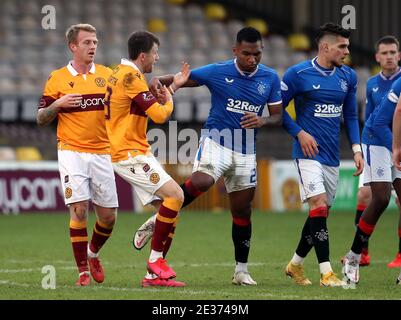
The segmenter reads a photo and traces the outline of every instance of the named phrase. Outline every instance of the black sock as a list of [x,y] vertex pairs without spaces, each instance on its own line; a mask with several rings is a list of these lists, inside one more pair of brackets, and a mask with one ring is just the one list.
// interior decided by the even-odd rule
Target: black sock
[[358,227],[355,235],[353,243],[351,249],[355,254],[361,254],[362,250],[363,249],[366,242],[368,242],[370,235],[369,235],[365,233]]
[[313,242],[310,231],[310,218],[309,215],[305,222],[304,226],[302,230],[301,238],[297,247],[296,252],[297,255],[303,258],[307,257],[306,256],[312,248],[313,246]]
[[356,212],[354,224],[355,224],[355,227],[357,227],[359,223],[359,221],[364,211],[362,210],[357,210]]
[[[355,227],[357,228],[359,222],[362,215],[364,211],[365,210],[357,210],[356,212],[355,219],[354,224],[355,222]],[[367,241],[363,243],[363,245],[362,249],[366,251],[368,251],[368,249],[369,241]]]
[[250,242],[252,230],[252,226],[250,222],[248,226],[242,226],[238,225],[233,222],[232,227],[232,239],[234,244],[235,252],[235,258],[236,262],[247,263],[250,247]]
[[[199,192],[194,192],[194,190],[191,190],[191,187],[188,187],[187,183],[184,183],[179,186],[182,188],[184,195],[184,201],[182,207],[182,208],[185,207],[193,202],[201,193]],[[194,193],[197,193],[195,196]]]
[[313,243],[317,257],[319,263],[321,263],[329,261],[329,236],[327,226],[327,217],[311,217],[310,220],[310,232],[312,237]]

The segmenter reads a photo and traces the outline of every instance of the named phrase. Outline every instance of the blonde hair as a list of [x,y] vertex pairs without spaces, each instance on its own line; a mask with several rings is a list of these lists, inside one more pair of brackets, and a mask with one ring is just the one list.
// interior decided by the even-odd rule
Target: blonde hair
[[80,24],[76,24],[69,27],[66,32],[66,37],[68,45],[71,43],[75,43],[77,39],[79,31],[85,31],[89,32],[96,33],[96,28],[89,24],[86,24],[82,23]]

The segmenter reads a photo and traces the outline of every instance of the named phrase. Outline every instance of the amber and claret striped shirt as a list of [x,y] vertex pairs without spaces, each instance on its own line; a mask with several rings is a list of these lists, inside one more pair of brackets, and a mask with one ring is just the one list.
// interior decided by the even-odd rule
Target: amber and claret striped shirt
[[70,63],[66,66],[54,71],[50,75],[46,83],[43,95],[40,100],[39,108],[45,108],[51,105],[54,101],[67,94],[78,94],[82,95],[82,101],[80,107],[74,108],[61,108],[58,114],[57,136],[59,149],[98,154],[110,154],[110,146],[105,126],[104,105],[104,101],[106,90],[106,82],[112,72],[111,69],[99,64],[93,64],[88,74],[84,75],[77,72]]
[[146,80],[143,74],[134,63],[126,59],[122,59],[120,64],[113,70],[113,74],[109,78],[107,84],[107,89],[105,101],[105,112],[107,133],[110,141],[112,162],[116,162],[126,160],[130,157],[134,157],[138,155],[145,155],[150,153],[150,146],[147,140],[147,126],[149,117],[156,123],[162,123],[167,121],[173,110],[173,102],[170,101],[163,105],[159,104],[156,99],[149,90]]

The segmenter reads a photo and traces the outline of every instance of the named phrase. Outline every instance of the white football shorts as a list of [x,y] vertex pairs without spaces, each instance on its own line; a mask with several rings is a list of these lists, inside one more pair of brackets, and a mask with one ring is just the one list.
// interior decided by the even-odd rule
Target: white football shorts
[[149,204],[155,200],[159,200],[161,199],[154,194],[166,183],[172,179],[162,167],[154,156],[152,154],[148,155],[140,155],[121,161],[113,163],[113,166],[116,173],[133,186],[137,194],[143,205]]
[[297,159],[294,161],[299,177],[299,182],[300,198],[305,203],[307,199],[320,194],[326,193],[328,206],[331,206],[334,200],[338,183],[339,171],[339,167],[335,167],[324,165],[315,160],[303,159]]
[[207,137],[201,137],[199,146],[194,163],[192,172],[203,172],[213,177],[215,182],[222,176],[224,177],[225,186],[228,193],[243,190],[254,187],[256,187],[257,182],[256,159],[256,154],[243,154],[232,150],[223,146]]
[[90,200],[96,205],[107,208],[118,208],[118,200],[116,188],[115,178],[110,155],[106,154],[98,154],[79,152],[67,150],[58,150],[58,160],[61,182],[64,194],[65,205],[67,205],[81,201]]
[[401,172],[396,169],[393,165],[392,157],[392,153],[386,147],[380,146],[362,144],[362,148],[364,156],[364,160],[365,164],[363,173],[364,177],[364,184],[368,184],[371,182],[393,182],[397,178],[401,178]]

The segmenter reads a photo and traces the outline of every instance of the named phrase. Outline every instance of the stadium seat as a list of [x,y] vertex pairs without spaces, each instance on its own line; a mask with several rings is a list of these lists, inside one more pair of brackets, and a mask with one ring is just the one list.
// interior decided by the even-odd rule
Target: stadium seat
[[227,24],[228,35],[230,39],[236,38],[235,37],[239,30],[243,28],[244,27],[244,23],[242,21],[233,19],[234,20],[230,20]]
[[265,21],[265,20],[257,18],[253,18],[246,20],[245,24],[256,29],[264,36],[268,35],[269,29],[268,25]]
[[35,147],[17,147],[16,150],[16,157],[18,161],[38,161],[42,160],[42,156],[38,149]]
[[[16,97],[12,97],[3,98],[1,103],[0,116],[0,122],[5,121],[13,121],[17,120],[18,116],[18,101]],[[15,86],[11,87],[7,87],[5,88],[11,91],[4,92],[4,93],[13,92],[17,91]],[[4,78],[3,80],[0,80],[0,88],[4,88],[3,85],[5,82]],[[0,92],[2,92],[3,94],[2,90],[0,90]]]
[[186,0],[167,0],[168,3],[178,5],[182,5],[186,3]]
[[291,34],[288,38],[288,42],[290,47],[294,50],[298,50],[305,51],[310,50],[310,41],[308,37],[305,34],[301,33],[294,33],[296,34]]
[[4,146],[2,147],[0,147],[0,161],[15,161],[16,159],[16,153],[14,149],[10,147]]
[[151,18],[148,22],[148,28],[150,32],[157,33],[163,33],[167,31],[167,26],[164,20],[160,18]]
[[226,17],[226,11],[224,7],[220,4],[214,3],[209,3],[211,4],[207,4],[205,8],[205,13],[207,17],[208,18],[212,20],[224,20]]

